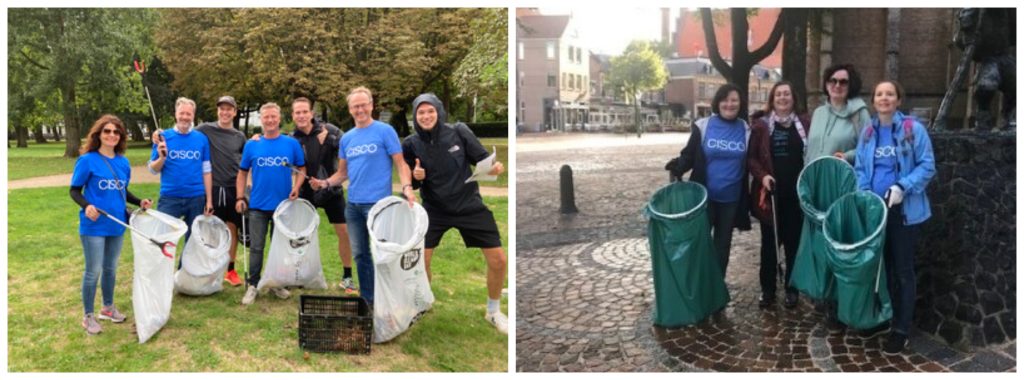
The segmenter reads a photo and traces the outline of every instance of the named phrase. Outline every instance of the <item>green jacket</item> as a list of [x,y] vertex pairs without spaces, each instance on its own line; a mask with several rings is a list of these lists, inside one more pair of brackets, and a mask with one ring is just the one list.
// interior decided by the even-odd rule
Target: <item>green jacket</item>
[[830,156],[837,152],[844,152],[846,161],[853,165],[856,153],[857,139],[865,125],[870,124],[871,120],[866,104],[861,98],[857,97],[848,100],[845,109],[835,110],[827,103],[817,108],[812,115],[810,132],[804,159],[805,165],[818,158],[825,156]]

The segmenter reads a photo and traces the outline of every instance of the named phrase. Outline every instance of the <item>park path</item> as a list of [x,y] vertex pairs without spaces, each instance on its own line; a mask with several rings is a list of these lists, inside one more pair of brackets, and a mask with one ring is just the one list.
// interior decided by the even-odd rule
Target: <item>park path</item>
[[[71,174],[60,174],[58,175],[42,176],[10,181],[8,183],[8,190],[48,187],[67,186],[71,180]],[[131,183],[159,183],[159,176],[153,174],[144,166],[132,166]],[[491,196],[508,197],[508,190],[504,187],[487,187],[481,186],[480,191],[482,196]],[[400,186],[394,185],[394,191],[401,191]],[[345,187],[347,190],[347,183]]]

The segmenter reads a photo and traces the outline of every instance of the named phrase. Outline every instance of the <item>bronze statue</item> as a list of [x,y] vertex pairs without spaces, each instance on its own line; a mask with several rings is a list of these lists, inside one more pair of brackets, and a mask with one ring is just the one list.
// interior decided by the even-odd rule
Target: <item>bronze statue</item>
[[[1015,90],[1016,76],[1015,67],[1016,63],[1015,50],[1015,10],[1011,8],[963,8],[958,15],[960,27],[955,39],[956,45],[967,53],[973,50],[972,60],[976,63],[977,72],[975,80],[975,105],[978,110],[975,114],[974,127],[979,130],[987,130],[992,128],[996,121],[990,109],[993,98],[997,91],[1003,93],[1001,112],[1004,121],[1003,128],[1010,129],[1015,128]],[[973,45],[973,49],[967,48]]]

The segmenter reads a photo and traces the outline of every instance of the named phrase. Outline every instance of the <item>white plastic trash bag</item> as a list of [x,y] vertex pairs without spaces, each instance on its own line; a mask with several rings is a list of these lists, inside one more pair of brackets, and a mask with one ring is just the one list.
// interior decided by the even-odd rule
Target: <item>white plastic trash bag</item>
[[429,223],[427,213],[419,203],[410,208],[406,199],[392,196],[378,201],[369,212],[367,224],[375,266],[374,323],[374,343],[388,342],[408,329],[420,315],[431,308],[434,298],[426,273],[423,253],[424,239]]
[[303,199],[281,201],[273,214],[274,228],[268,256],[260,282],[257,286],[258,290],[294,286],[299,286],[309,289],[327,289],[319,253],[319,241],[317,231],[320,218],[312,204]]
[[174,282],[175,290],[179,293],[195,296],[201,296],[213,294],[222,290],[222,283],[230,258],[229,250],[231,241],[230,233],[227,225],[220,219],[215,216],[200,215],[193,220],[190,238],[186,244],[182,254],[182,268],[174,273]]
[[[164,326],[170,316],[174,287],[173,280],[174,264],[173,249],[169,258],[160,247],[132,230],[131,235],[134,258],[134,266],[132,300],[138,338],[140,343],[144,343]],[[151,209],[144,212],[140,210],[134,212],[130,220],[131,226],[160,242],[172,242],[177,244],[187,231],[186,222],[155,210]]]

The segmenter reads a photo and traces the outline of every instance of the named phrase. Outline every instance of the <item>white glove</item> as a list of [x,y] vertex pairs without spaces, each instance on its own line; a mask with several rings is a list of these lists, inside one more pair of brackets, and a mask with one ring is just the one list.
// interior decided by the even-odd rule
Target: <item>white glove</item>
[[897,185],[893,185],[888,190],[885,197],[888,201],[888,207],[890,208],[896,205],[901,203],[903,199],[903,190]]

